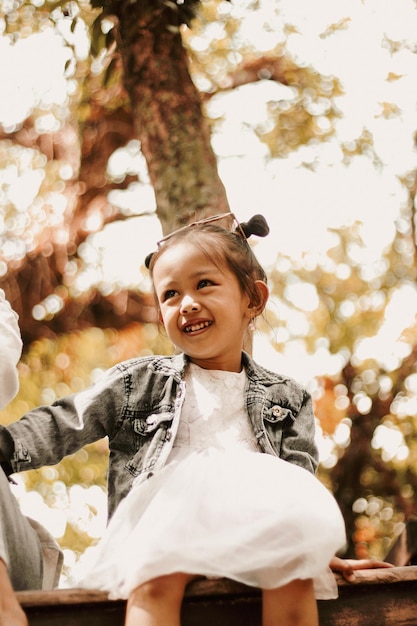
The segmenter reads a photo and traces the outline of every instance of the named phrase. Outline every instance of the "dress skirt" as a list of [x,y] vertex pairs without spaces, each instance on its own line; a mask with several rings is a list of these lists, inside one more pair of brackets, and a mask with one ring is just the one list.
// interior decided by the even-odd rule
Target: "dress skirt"
[[212,577],[225,577],[259,588],[270,589],[282,586],[295,579],[315,578],[316,598],[337,598],[337,587],[328,566],[331,559],[345,544],[345,525],[336,501],[320,481],[306,470],[268,454],[238,449],[226,452],[212,448],[192,453],[172,461],[152,477],[135,486],[118,507],[97,550],[93,566],[81,582],[81,586],[109,591],[111,598],[127,598],[132,590],[147,581],[160,576],[179,572]]

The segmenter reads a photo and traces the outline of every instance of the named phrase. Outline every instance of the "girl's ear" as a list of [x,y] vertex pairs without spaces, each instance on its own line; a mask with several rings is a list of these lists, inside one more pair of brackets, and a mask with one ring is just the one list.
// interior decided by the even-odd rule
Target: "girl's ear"
[[252,305],[252,309],[256,312],[256,316],[261,314],[265,308],[269,295],[269,291],[268,287],[264,281],[260,280],[255,281],[256,288],[258,292],[258,302],[254,305]]

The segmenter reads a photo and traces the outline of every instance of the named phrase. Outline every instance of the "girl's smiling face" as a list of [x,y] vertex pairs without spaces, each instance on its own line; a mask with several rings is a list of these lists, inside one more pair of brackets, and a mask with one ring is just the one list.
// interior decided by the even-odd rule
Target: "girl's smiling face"
[[244,338],[251,317],[257,314],[256,307],[251,306],[250,298],[242,291],[237,278],[225,262],[219,265],[206,256],[198,246],[187,240],[178,243],[164,251],[156,262],[153,271],[153,280],[160,311],[160,318],[171,341],[195,363],[204,368],[239,372],[241,368],[241,355]]

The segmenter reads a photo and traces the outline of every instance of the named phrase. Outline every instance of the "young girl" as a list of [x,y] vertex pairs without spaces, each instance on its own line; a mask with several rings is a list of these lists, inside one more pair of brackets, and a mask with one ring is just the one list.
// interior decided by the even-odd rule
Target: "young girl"
[[231,230],[234,217],[228,214],[188,225],[159,242],[157,251],[148,257],[160,319],[178,354],[171,357],[151,357],[118,366],[126,372],[125,385],[142,387],[141,406],[124,405],[125,416],[134,418],[134,431],[139,435],[136,456],[129,468],[136,476],[130,493],[119,506],[100,545],[95,562],[83,585],[110,591],[113,597],[128,598],[126,626],[179,626],[181,602],[187,583],[201,576],[227,577],[263,589],[263,626],[313,626],[318,624],[316,597],[329,598],[338,596],[328,563],[345,542],[344,522],[335,500],[314,475],[317,464],[312,406],[310,395],[287,376],[275,374],[256,364],[243,350],[247,330],[264,310],[268,295],[265,273],[256,259],[246,238],[252,234],[265,235],[268,227],[260,216]]

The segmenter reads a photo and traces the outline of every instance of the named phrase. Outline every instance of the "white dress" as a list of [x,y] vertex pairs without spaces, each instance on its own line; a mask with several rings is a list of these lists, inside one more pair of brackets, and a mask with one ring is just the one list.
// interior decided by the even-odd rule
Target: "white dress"
[[133,589],[148,580],[171,573],[181,572],[212,577],[225,577],[261,588],[276,588],[298,578],[315,578],[316,598],[337,598],[337,587],[328,566],[331,558],[346,543],[344,522],[336,501],[320,481],[306,470],[260,451],[244,406],[245,373],[205,370],[189,363],[186,375],[186,395],[177,436],[167,464],[151,478],[135,486],[118,507],[100,544],[93,566],[81,582],[81,586],[107,590],[112,598],[127,598]]

